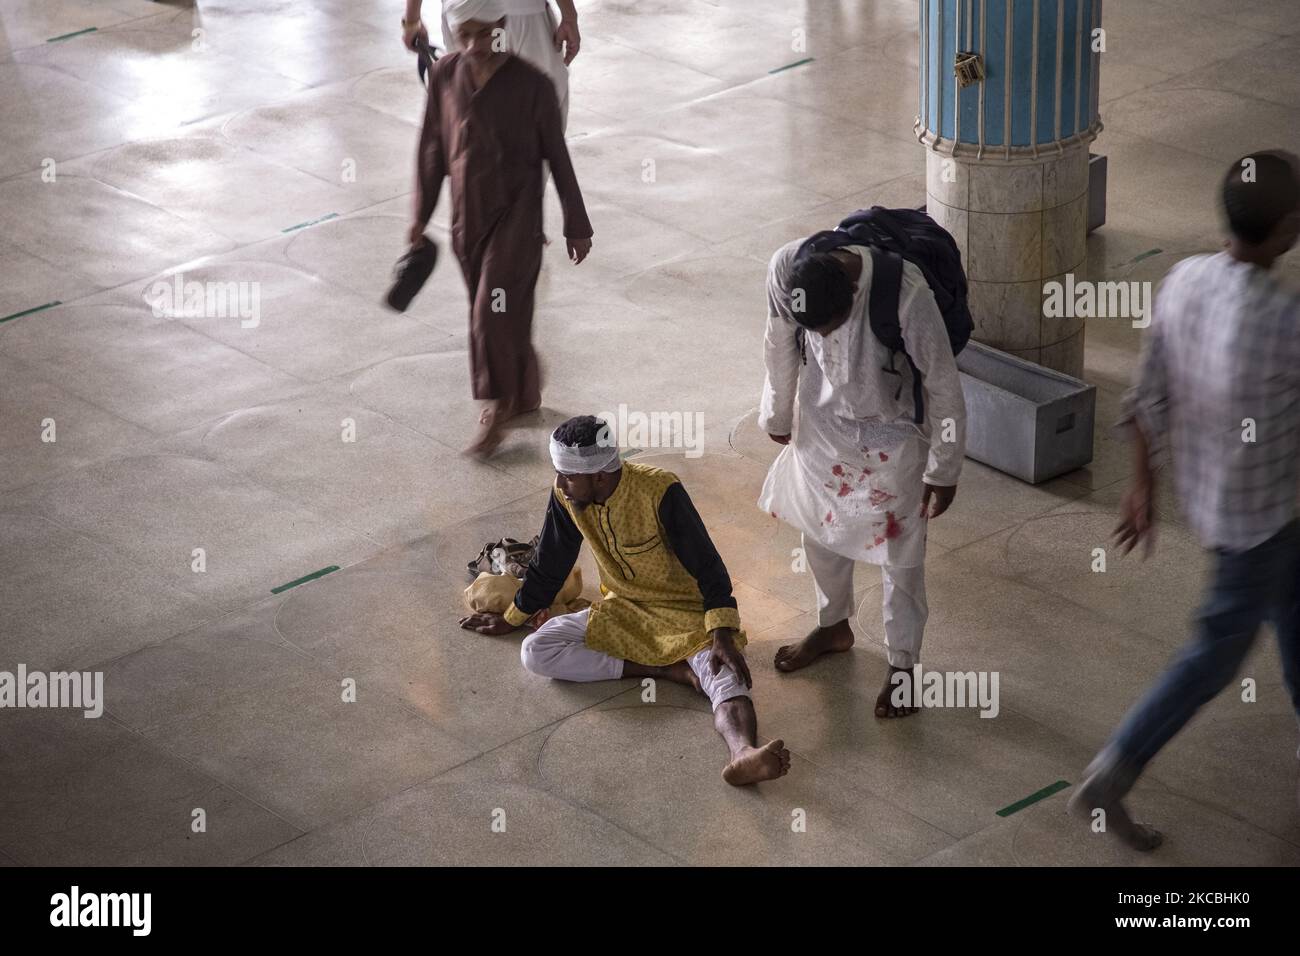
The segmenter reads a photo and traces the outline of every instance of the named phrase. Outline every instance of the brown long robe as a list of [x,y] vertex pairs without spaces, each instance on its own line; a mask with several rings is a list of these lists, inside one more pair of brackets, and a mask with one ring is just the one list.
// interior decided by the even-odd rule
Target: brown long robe
[[540,404],[540,381],[531,336],[535,285],[542,261],[544,164],[548,163],[562,204],[565,238],[589,238],[593,234],[564,139],[558,100],[548,76],[518,57],[510,54],[481,90],[476,89],[467,57],[453,52],[439,59],[430,73],[428,101],[419,147],[416,197],[418,222],[427,222],[433,212],[444,177],[450,175],[452,247],[462,269],[470,299],[470,360],[473,397],[502,400],[524,409]]

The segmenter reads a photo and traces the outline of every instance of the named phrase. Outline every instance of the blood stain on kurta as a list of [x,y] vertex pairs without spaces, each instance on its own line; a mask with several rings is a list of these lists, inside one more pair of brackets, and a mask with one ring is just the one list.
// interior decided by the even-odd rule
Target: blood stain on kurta
[[846,483],[841,483],[837,496],[842,498],[851,493],[852,487]]
[[879,458],[881,462],[888,462],[888,455],[883,451],[879,453]]
[[896,518],[894,512],[886,512],[886,520],[885,539],[892,539],[897,538],[902,532],[902,525]]
[[873,489],[869,494],[868,498],[870,503],[873,507],[880,507],[890,500],[894,500],[897,496],[889,493],[881,489]]

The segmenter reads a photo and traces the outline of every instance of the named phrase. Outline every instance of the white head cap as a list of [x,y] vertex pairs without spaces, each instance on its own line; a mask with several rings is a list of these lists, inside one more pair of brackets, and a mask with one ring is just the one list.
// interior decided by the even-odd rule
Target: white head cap
[[443,12],[450,26],[454,28],[462,23],[472,20],[484,23],[494,23],[506,15],[506,4],[501,0],[445,0]]

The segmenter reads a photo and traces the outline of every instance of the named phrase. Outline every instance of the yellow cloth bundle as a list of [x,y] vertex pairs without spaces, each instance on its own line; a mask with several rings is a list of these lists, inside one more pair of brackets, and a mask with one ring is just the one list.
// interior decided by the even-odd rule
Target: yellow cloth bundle
[[[465,604],[471,612],[487,612],[503,614],[513,602],[516,593],[522,584],[521,580],[509,574],[494,574],[483,571],[464,591]],[[581,568],[574,566],[548,612],[550,616],[572,613],[587,607],[589,603],[580,597],[583,587]]]

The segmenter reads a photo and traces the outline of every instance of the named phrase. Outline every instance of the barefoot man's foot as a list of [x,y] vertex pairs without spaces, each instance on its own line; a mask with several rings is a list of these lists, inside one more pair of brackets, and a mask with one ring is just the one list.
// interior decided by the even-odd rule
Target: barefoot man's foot
[[[898,668],[891,665],[882,688],[875,702],[875,717],[880,718],[902,717],[917,713],[920,708],[913,706],[896,706],[895,700],[909,704],[915,701],[913,695],[916,691],[913,671],[909,668]],[[901,674],[901,678],[894,677]]]
[[849,651],[854,646],[854,638],[847,619],[827,627],[819,627],[797,643],[781,646],[776,652],[774,663],[777,670],[791,672],[807,666],[824,654]]
[[499,426],[504,425],[514,419],[538,410],[541,406],[540,402],[529,407],[515,407],[512,403],[500,402],[491,402],[484,406],[480,413],[479,424],[485,426],[490,425],[494,422]]
[[466,455],[482,460],[490,457],[500,445],[504,437],[504,432],[500,425],[490,418],[488,424],[481,423],[474,440],[465,450]]
[[1097,777],[1093,776],[1084,781],[1067,803],[1067,809],[1073,815],[1091,823],[1100,818],[1095,816],[1095,810],[1103,810],[1105,830],[1129,847],[1140,852],[1150,852],[1163,844],[1163,834],[1153,827],[1133,820],[1120,799],[1105,793]]
[[723,780],[734,786],[744,786],[784,776],[788,772],[790,764],[790,755],[782,740],[775,740],[762,747],[748,747],[737,753],[722,772]]

